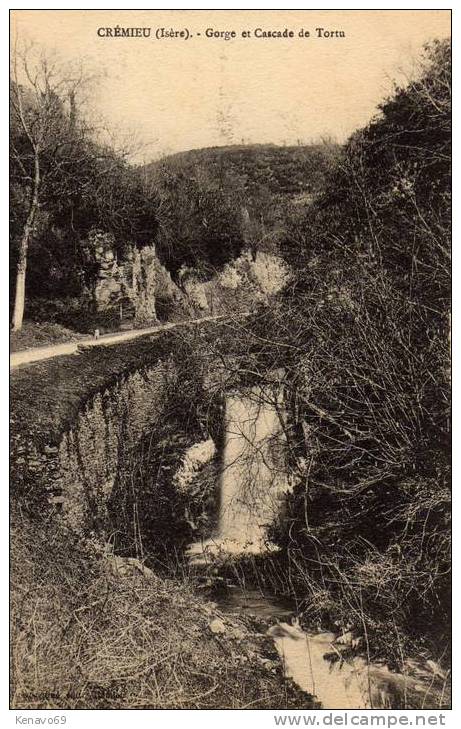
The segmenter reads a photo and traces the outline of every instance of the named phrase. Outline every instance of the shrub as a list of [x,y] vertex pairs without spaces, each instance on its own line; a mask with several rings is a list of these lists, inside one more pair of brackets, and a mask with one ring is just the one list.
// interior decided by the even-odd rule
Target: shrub
[[217,636],[209,629],[213,618],[219,616],[214,607],[195,596],[186,584],[158,577],[138,563],[123,563],[112,558],[97,541],[84,541],[50,523],[30,523],[14,512],[11,546],[12,571],[11,644],[11,708],[16,709],[63,709],[284,708],[309,708],[312,701],[284,681],[280,671],[273,673],[265,668],[261,653],[268,652],[264,642],[256,646],[242,620],[224,618],[225,633]]
[[295,486],[285,517],[274,528],[274,536],[285,550],[298,597],[304,600],[309,613],[320,612],[328,622],[351,623],[391,660],[400,661],[402,648],[420,650],[421,643],[446,657],[449,640],[450,500],[450,385],[449,381],[450,221],[450,51],[448,42],[429,45],[419,77],[381,104],[381,114],[349,140],[324,193],[295,224],[284,246],[298,275],[254,332],[268,343],[257,358],[260,369],[265,360],[283,368],[289,457]]

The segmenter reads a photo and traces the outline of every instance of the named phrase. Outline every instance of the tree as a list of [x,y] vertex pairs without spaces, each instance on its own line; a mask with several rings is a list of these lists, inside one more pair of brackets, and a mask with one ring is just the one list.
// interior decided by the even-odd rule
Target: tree
[[284,420],[283,441],[293,490],[272,536],[283,549],[290,567],[290,588],[303,603],[310,620],[326,618],[362,633],[363,645],[371,641],[391,662],[402,656],[412,640],[446,640],[450,605],[450,368],[448,339],[450,291],[450,47],[447,41],[428,45],[420,76],[382,102],[379,115],[350,138],[330,175],[326,190],[293,220],[283,247],[294,269],[293,283],[250,323],[248,354],[239,361],[242,379],[251,373],[262,385],[270,370],[283,372]]
[[11,173],[12,183],[21,189],[22,214],[16,222],[18,242],[15,297],[12,326],[14,331],[21,329],[24,315],[28,251],[35,232],[46,190],[57,178],[62,176],[64,168],[72,161],[74,165],[87,154],[88,149],[85,143],[90,131],[88,125],[78,112],[79,95],[92,78],[81,69],[73,70],[65,67],[56,60],[43,54],[36,54],[33,48],[16,44],[13,50],[11,89]]
[[235,191],[224,185],[220,186],[213,176],[206,168],[194,170],[190,173],[167,163],[161,169],[156,191],[158,198],[157,215],[159,223],[159,228],[156,240],[158,253],[162,262],[177,280],[181,266],[195,268],[207,277],[211,277],[213,271],[239,255],[243,245],[243,240],[239,215],[235,212],[240,210],[240,198]]

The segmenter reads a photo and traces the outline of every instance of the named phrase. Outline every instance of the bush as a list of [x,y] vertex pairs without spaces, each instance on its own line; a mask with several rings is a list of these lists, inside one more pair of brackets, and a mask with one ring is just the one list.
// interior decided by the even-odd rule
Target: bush
[[[212,605],[203,602],[183,583],[157,577],[138,562],[124,562],[111,557],[98,542],[82,540],[50,523],[29,523],[15,512],[11,543],[12,571],[11,641],[11,709],[135,709],[310,708],[312,704],[309,698],[284,681],[280,671],[272,673],[265,668],[262,659],[268,648],[263,640],[256,644],[242,620],[222,618]],[[214,635],[209,624],[218,616],[224,621],[225,634]]]
[[391,661],[399,663],[405,650],[431,650],[446,659],[449,645],[450,605],[450,405],[449,314],[450,292],[450,50],[448,42],[428,46],[420,77],[382,103],[380,115],[348,141],[325,193],[309,209],[301,223],[298,219],[284,245],[298,275],[255,332],[268,342],[257,363],[261,369],[265,360],[283,368],[289,454],[295,487],[285,516],[274,529],[274,538],[284,547],[298,598],[303,600],[307,613],[343,625],[350,624]]

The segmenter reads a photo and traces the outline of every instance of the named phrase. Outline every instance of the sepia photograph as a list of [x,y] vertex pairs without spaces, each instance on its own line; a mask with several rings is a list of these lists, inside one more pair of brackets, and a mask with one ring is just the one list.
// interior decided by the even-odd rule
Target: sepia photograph
[[15,10],[10,10],[9,127],[10,541],[10,711],[49,711],[88,710],[271,710],[269,724],[291,725],[292,710],[334,725],[335,710],[416,710],[422,718],[429,709],[443,726],[443,711],[451,709],[451,141],[451,9],[434,10]]

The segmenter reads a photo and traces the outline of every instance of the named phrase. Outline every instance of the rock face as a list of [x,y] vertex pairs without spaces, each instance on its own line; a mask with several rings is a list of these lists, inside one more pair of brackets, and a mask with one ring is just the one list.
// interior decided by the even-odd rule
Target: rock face
[[244,311],[252,308],[255,303],[268,304],[272,296],[280,292],[290,279],[290,271],[281,256],[261,251],[255,259],[249,250],[245,250],[239,257],[226,264],[223,268],[208,280],[204,280],[199,271],[184,266],[180,271],[181,287],[185,294],[190,305],[201,314],[224,314]]
[[[122,261],[118,261],[115,249],[115,240],[111,234],[94,231],[90,237],[88,251],[93,258],[96,271],[96,281],[94,285],[93,295],[97,311],[103,312],[112,309],[118,309],[121,322],[131,320],[135,323],[145,323],[155,321],[162,317],[162,310],[181,307],[183,295],[172,280],[171,276],[158,259],[154,245],[147,245],[141,248],[130,247]],[[160,314],[157,305],[159,301],[161,310]]]
[[218,618],[214,618],[210,623],[209,626],[210,631],[214,634],[224,634],[226,631],[226,626],[222,619]]
[[174,483],[177,489],[182,492],[187,492],[188,488],[202,468],[213,459],[217,452],[215,442],[210,438],[193,445],[186,451],[183,457],[181,465],[174,477]]
[[155,578],[153,571],[144,564],[139,559],[131,557],[124,557],[117,555],[111,554],[106,557],[105,564],[107,571],[115,577],[137,577],[141,576],[153,581]]
[[115,310],[121,322],[139,324],[213,314],[224,314],[246,310],[256,302],[267,303],[271,297],[282,289],[289,279],[290,273],[280,256],[260,251],[255,259],[248,249],[208,280],[204,280],[202,272],[184,265],[179,272],[179,285],[175,284],[166,268],[161,264],[153,244],[140,247],[132,246],[125,250],[122,261],[117,258],[115,239],[111,234],[95,231],[89,235],[87,252],[95,267],[95,280],[93,296],[97,311]]
[[[157,319],[156,308],[156,298],[158,286],[158,282],[161,265],[156,256],[154,246],[147,246],[140,249],[135,249],[133,256],[132,267],[131,287],[127,293],[133,304],[135,313],[135,318],[137,322],[147,322]],[[125,263],[125,268],[129,268]],[[125,277],[126,279],[126,273],[124,269]]]

